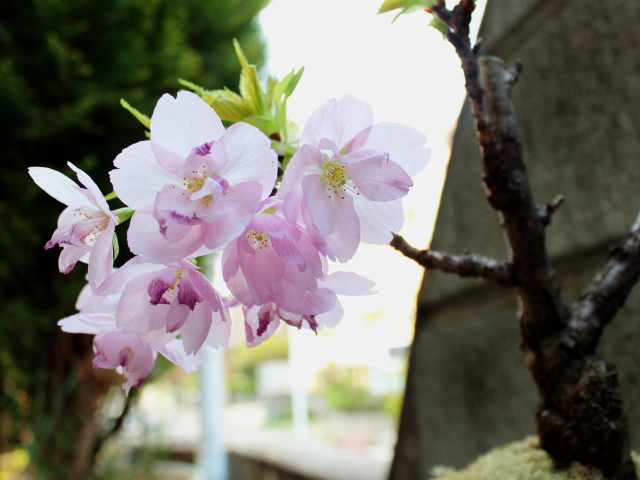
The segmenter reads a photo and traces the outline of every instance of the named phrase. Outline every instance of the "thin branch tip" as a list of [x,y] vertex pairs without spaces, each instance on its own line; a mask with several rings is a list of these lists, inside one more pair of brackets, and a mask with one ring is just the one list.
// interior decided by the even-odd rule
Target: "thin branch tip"
[[471,253],[466,251],[460,256],[451,255],[447,253],[430,250],[419,250],[409,244],[402,236],[395,234],[389,245],[425,268],[438,270],[449,273],[453,273],[463,278],[467,277],[480,278],[504,287],[513,287],[517,285],[515,270],[511,264],[500,262],[494,259]]
[[545,227],[551,224],[552,216],[559,208],[564,202],[565,198],[563,195],[557,195],[551,202],[546,205],[543,209],[539,207],[540,220],[543,226]]

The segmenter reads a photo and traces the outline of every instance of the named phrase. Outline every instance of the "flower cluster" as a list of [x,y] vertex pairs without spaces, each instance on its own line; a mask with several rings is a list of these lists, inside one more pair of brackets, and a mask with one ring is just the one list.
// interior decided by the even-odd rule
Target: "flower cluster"
[[[203,343],[216,348],[227,346],[231,330],[229,308],[242,305],[247,345],[254,346],[268,338],[281,323],[317,330],[336,325],[343,312],[336,295],[370,295],[374,283],[355,274],[343,272],[328,274],[328,260],[345,262],[353,256],[360,241],[385,244],[403,224],[401,199],[412,185],[411,177],[425,167],[429,155],[423,135],[405,126],[386,123],[374,124],[370,106],[350,96],[327,102],[312,115],[300,136],[300,147],[284,168],[268,136],[257,128],[241,121],[225,129],[217,113],[197,95],[181,91],[176,98],[165,94],[159,101],[150,120],[150,139],[129,146],[116,157],[110,177],[115,194],[127,207],[112,211],[92,179],[70,163],[84,189],[57,171],[32,166],[29,174],[42,189],[67,206],[58,219],[58,227],[45,247],[61,246],[59,270],[67,274],[79,260],[88,264],[88,282],[76,304],[79,313],[58,322],[64,331],[94,334],[95,368],[116,368],[125,377],[124,387],[139,386],[151,371],[157,352],[190,372],[201,362]],[[222,251],[222,275],[233,297],[223,298],[200,271],[195,258]],[[114,271],[115,226],[131,217],[126,241],[135,257]]]

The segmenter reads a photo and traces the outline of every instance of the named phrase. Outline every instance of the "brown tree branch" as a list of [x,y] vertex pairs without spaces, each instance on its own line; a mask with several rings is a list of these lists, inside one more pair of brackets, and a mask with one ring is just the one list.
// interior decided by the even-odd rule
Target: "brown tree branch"
[[[607,479],[636,480],[635,468],[630,456],[628,426],[618,387],[616,369],[593,352],[603,329],[623,304],[640,274],[640,228],[636,228],[630,238],[614,250],[608,263],[594,281],[588,293],[573,313],[562,297],[548,258],[544,229],[563,200],[559,196],[542,210],[535,203],[523,157],[519,129],[509,96],[523,66],[516,64],[506,73],[501,60],[493,57],[477,57],[478,46],[471,48],[469,36],[469,21],[475,0],[461,0],[450,12],[442,0],[429,10],[450,26],[448,38],[460,58],[482,152],[483,176],[489,202],[500,215],[511,252],[511,267],[521,304],[520,321],[523,349],[540,394],[536,423],[541,445],[559,463],[577,461],[599,468]],[[456,271],[454,259],[446,257],[437,259],[451,271]],[[423,253],[414,249],[408,251],[417,259]]]
[[389,245],[427,269],[436,269],[444,272],[456,274],[461,277],[470,277],[481,278],[489,282],[506,287],[516,287],[516,279],[514,270],[511,264],[500,262],[494,259],[475,254],[466,253],[461,256],[455,256],[447,253],[430,250],[419,250],[409,244],[402,236],[395,234]]
[[640,228],[636,228],[627,239],[611,250],[609,259],[590,285],[585,296],[575,309],[570,324],[570,334],[584,352],[589,353],[595,351],[604,328],[611,322],[619,310],[624,304],[632,288],[637,282],[640,277]]

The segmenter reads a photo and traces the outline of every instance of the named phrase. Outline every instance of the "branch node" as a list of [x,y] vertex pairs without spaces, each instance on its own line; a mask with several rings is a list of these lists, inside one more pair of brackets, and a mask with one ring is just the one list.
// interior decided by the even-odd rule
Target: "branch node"
[[523,65],[522,61],[518,59],[512,63],[509,69],[506,74],[506,82],[509,93],[511,93],[515,84],[516,84],[523,69]]
[[482,45],[483,39],[482,37],[479,37],[476,41],[472,49],[473,54],[478,55],[479,52]]
[[565,199],[563,195],[557,195],[551,202],[547,204],[544,208],[538,207],[539,214],[541,223],[545,227],[551,224],[552,217],[556,210],[561,206]]

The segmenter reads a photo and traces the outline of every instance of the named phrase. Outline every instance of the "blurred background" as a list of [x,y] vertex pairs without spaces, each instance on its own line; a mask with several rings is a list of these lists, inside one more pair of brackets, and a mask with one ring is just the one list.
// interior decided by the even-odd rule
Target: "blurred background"
[[[370,0],[270,0],[28,0],[0,3],[0,149],[2,156],[0,207],[0,480],[18,478],[177,478],[252,478],[241,464],[269,455],[326,470],[328,463],[312,466],[321,451],[344,471],[359,470],[370,479],[385,473],[393,453],[415,316],[415,299],[424,271],[387,246],[362,245],[354,260],[332,269],[354,271],[376,282],[378,296],[341,298],[346,315],[335,329],[318,333],[282,329],[260,347],[246,348],[240,311],[237,315],[229,350],[209,353],[203,371],[189,376],[160,357],[150,378],[126,398],[120,386],[121,378],[112,371],[92,370],[92,336],[61,333],[55,322],[75,312],[73,305],[87,273],[81,265],[64,277],[57,269],[58,251],[44,249],[63,206],[39,189],[26,174],[29,166],[51,167],[71,176],[67,160],[89,173],[106,194],[113,158],[125,147],[144,138],[144,128],[118,104],[121,97],[148,115],[163,92],[177,93],[179,77],[209,88],[236,87],[240,70],[231,41],[237,37],[250,61],[259,65],[263,74],[281,78],[293,68],[306,67],[303,77],[289,104],[288,115],[302,127],[311,113],[326,100],[350,93],[373,106],[376,120],[404,123],[426,134],[433,157],[405,201],[406,222],[401,233],[414,245],[425,248],[430,241],[445,172],[452,132],[465,94],[457,56],[436,30],[427,27],[431,16],[420,13],[400,18],[392,25],[393,14],[375,15],[380,3]],[[225,293],[224,284],[214,277],[215,287]],[[130,257],[122,250],[118,265]],[[474,21],[477,30],[484,2]]]

